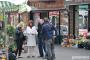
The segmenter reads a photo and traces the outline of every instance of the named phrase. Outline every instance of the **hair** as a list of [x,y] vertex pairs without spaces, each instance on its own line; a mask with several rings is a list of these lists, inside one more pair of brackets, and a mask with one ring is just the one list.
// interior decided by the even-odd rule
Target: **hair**
[[29,20],[28,25],[28,27],[31,22],[33,25],[33,21],[31,20]]
[[49,20],[46,16],[44,19],[45,22],[49,21]]

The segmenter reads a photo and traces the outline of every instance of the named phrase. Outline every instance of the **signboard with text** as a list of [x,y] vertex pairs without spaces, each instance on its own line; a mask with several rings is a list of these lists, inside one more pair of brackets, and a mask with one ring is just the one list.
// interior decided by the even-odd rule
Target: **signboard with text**
[[[29,6],[33,6],[38,9],[51,9],[60,8],[64,8],[64,0],[54,0],[56,1],[52,0],[46,0],[47,2],[42,1],[44,0],[40,1],[39,0],[37,1],[33,1],[29,0],[28,2]],[[53,1],[55,2],[52,2]]]
[[90,0],[66,0],[67,4],[80,4],[84,3],[85,4],[90,3]]

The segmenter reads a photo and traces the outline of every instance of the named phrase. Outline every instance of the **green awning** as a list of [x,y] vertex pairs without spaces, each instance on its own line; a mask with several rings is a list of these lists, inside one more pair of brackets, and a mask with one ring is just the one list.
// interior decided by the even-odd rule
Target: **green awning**
[[17,11],[18,10],[18,6],[13,4],[14,3],[11,3],[7,1],[0,1],[0,12],[6,12],[13,11]]
[[19,11],[17,12],[21,13],[26,12],[30,12],[32,10],[36,10],[38,9],[32,6],[28,6],[27,4],[21,4],[23,5],[19,5]]
[[5,12],[11,12],[16,11],[20,13],[26,12],[30,12],[32,10],[36,10],[38,9],[32,6],[28,6],[28,5],[24,3],[20,5],[16,5],[10,2],[6,1],[0,1],[0,13]]

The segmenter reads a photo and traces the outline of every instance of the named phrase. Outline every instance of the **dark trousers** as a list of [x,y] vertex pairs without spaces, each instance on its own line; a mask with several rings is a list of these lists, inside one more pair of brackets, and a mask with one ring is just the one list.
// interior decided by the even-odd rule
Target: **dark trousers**
[[16,56],[18,55],[19,57],[21,55],[22,49],[22,45],[24,44],[20,43],[22,44],[17,44],[17,48],[15,52]]
[[46,51],[45,44],[42,40],[39,39],[38,45],[39,53],[41,57],[44,57],[44,51],[46,55]]

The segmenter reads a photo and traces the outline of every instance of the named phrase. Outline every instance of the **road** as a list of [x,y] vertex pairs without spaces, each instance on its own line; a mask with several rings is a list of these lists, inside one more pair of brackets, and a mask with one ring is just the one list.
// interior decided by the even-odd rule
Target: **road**
[[[72,60],[72,56],[76,56],[81,57],[79,56],[83,57],[82,56],[86,57],[90,56],[90,50],[81,49],[77,48],[67,48],[63,47],[65,48],[59,46],[55,46],[56,59],[54,60]],[[26,53],[22,53],[22,57],[24,58],[20,58],[17,60],[44,60],[46,59],[38,58],[39,57],[31,58],[27,58],[27,54]],[[39,56],[38,51],[38,49],[36,49],[36,56]],[[84,60],[89,60],[87,58]],[[73,60],[74,60],[74,59],[73,58]],[[77,58],[77,60],[78,60],[78,59]],[[79,60],[80,60],[80,59],[79,58]],[[81,58],[81,60],[82,60],[82,59]]]

